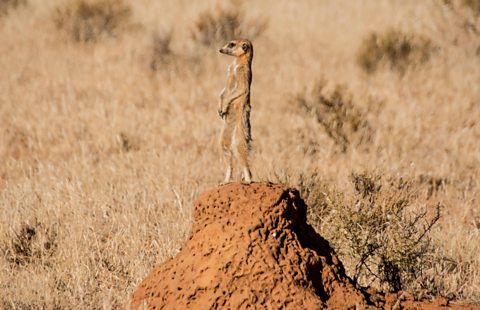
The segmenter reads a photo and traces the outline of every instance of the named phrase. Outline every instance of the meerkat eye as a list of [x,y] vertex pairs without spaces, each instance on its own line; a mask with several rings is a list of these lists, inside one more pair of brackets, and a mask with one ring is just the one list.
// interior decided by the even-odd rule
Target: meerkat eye
[[233,48],[235,45],[236,44],[232,42],[230,43],[229,43],[227,47],[229,48]]

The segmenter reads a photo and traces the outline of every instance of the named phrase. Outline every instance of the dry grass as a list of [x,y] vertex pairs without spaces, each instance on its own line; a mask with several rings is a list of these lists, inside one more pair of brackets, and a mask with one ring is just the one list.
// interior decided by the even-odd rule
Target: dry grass
[[[155,264],[177,253],[190,230],[192,204],[199,192],[220,182],[223,172],[216,141],[221,122],[216,113],[216,97],[224,84],[226,66],[230,60],[217,53],[219,46],[203,47],[191,36],[203,12],[215,12],[219,1],[123,1],[132,12],[111,31],[107,30],[92,44],[80,44],[61,28],[55,26],[55,11],[72,5],[67,0],[29,1],[0,19],[0,224],[0,308],[117,308],[125,306],[133,289]],[[479,29],[479,19],[436,1],[360,1],[334,0],[320,1],[266,1],[237,4],[247,22],[268,16],[268,26],[255,40],[252,125],[254,139],[253,170],[256,180],[281,179],[293,184],[307,184],[311,220],[342,254],[353,247],[344,242],[334,242],[335,228],[331,210],[353,211],[357,200],[364,201],[352,182],[352,173],[364,173],[382,186],[377,202],[390,200],[388,185],[403,180],[409,184],[408,192],[397,188],[391,193],[409,196],[405,215],[426,213],[425,218],[430,220],[438,203],[443,206],[440,218],[428,233],[430,260],[426,260],[420,280],[401,282],[421,294],[437,293],[466,302],[480,302],[480,213],[478,208],[480,193],[480,107],[479,35],[473,29]],[[356,63],[357,55],[369,34],[392,28],[402,33],[428,38],[437,49],[421,66],[407,66],[402,74],[385,66],[374,74],[365,74]],[[290,100],[304,91],[308,106],[326,112],[325,125]],[[350,140],[344,152],[326,131],[328,125]],[[337,85],[345,85],[338,108],[329,109],[319,104],[331,101]],[[368,126],[368,140],[348,119],[352,114]],[[320,75],[327,81],[314,100],[310,100]],[[350,275],[355,276],[354,259],[343,255]],[[173,35],[156,39],[152,42],[152,33],[160,33],[171,28]],[[125,31],[133,22],[142,24],[136,31]],[[153,54],[159,57],[152,75]],[[175,60],[175,67],[164,64]],[[387,230],[386,237],[396,236]]]

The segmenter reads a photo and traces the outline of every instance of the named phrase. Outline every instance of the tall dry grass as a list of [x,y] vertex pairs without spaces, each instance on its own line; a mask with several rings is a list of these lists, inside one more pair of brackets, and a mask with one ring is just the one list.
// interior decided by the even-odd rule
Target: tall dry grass
[[[27,308],[124,308],[134,287],[156,263],[176,254],[190,231],[192,204],[199,192],[220,182],[223,170],[217,148],[217,137],[221,123],[216,113],[216,96],[223,86],[228,58],[218,54],[218,47],[195,41],[200,16],[224,7],[221,1],[119,1],[128,6],[128,25],[117,25],[94,40],[77,40],[56,23],[59,11],[72,13],[74,1],[53,0],[31,1],[8,7],[8,12],[0,17],[0,213],[0,307],[8,309]],[[246,28],[256,26],[263,30],[255,39],[252,124],[254,141],[253,170],[256,180],[281,180],[294,185],[306,178],[310,179],[311,221],[326,236],[335,236],[332,211],[352,210],[359,198],[352,183],[352,173],[382,176],[380,183],[385,190],[391,180],[404,180],[413,186],[408,208],[423,210],[442,204],[441,217],[429,233],[433,248],[426,254],[438,260],[424,269],[423,283],[408,284],[420,294],[438,293],[465,302],[480,302],[480,142],[480,22],[477,14],[461,1],[346,1],[265,1],[233,2],[241,8]],[[374,72],[367,73],[356,62],[371,33],[383,35],[388,29],[425,38],[435,48],[426,60],[403,67],[401,75],[390,67],[389,60],[380,61]],[[301,94],[311,94],[320,80],[326,81],[320,92],[323,98],[333,98],[340,84],[348,96],[340,109],[323,109],[329,122],[322,124],[311,110],[301,108],[294,100]],[[352,111],[358,111],[362,122],[368,124],[368,139],[358,139],[352,125],[340,126],[334,122]],[[328,132],[328,126],[339,129],[350,143],[343,149]],[[96,15],[85,22],[110,28],[112,24]],[[348,252],[348,244],[339,239],[332,240],[340,254]],[[344,255],[349,274],[354,276],[354,260]]]

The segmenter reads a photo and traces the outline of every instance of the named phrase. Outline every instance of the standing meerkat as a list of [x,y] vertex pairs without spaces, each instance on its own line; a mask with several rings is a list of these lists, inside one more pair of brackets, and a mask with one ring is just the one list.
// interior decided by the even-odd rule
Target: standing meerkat
[[220,94],[218,112],[223,121],[220,144],[227,167],[224,183],[230,182],[232,176],[233,162],[233,157],[235,156],[241,167],[243,174],[243,182],[247,184],[251,183],[252,179],[248,158],[252,140],[251,136],[250,115],[251,108],[250,101],[250,88],[252,80],[252,72],[251,68],[253,57],[253,47],[251,41],[244,39],[240,39],[231,41],[219,50],[220,53],[236,57],[233,63],[229,65],[226,86]]

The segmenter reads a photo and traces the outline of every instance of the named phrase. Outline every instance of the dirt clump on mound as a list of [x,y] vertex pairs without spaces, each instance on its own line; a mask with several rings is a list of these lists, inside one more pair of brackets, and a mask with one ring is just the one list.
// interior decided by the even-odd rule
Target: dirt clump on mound
[[384,296],[356,289],[351,280],[347,277],[343,266],[328,242],[319,235],[306,222],[306,206],[296,190],[269,183],[256,183],[249,185],[231,183],[202,193],[195,204],[194,213],[194,222],[191,236],[177,256],[157,266],[142,282],[134,293],[131,304],[132,309],[145,308],[154,309],[202,309],[235,308],[307,309],[332,308],[342,309],[353,308],[390,308],[397,306],[423,308],[406,295]]

